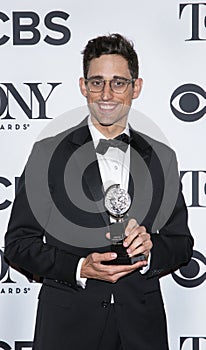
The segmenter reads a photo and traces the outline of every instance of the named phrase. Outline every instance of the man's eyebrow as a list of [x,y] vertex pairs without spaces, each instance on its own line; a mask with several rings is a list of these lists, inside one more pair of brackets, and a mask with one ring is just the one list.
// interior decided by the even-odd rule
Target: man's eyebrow
[[93,75],[88,78],[86,79],[104,79],[103,76],[99,75]]
[[129,80],[132,78],[128,78],[123,76],[115,76],[117,75],[113,76],[113,79],[118,79]]
[[[100,79],[104,80],[104,77],[101,75],[93,75],[88,78],[86,79]],[[129,80],[132,78],[126,78],[128,77],[114,75],[112,79],[118,79]]]

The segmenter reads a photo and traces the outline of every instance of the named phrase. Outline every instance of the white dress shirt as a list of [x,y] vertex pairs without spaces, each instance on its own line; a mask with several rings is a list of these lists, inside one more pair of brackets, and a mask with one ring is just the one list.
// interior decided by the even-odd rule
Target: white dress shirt
[[[129,178],[130,160],[130,145],[125,152],[116,147],[109,147],[107,151],[104,155],[97,153],[96,154],[98,162],[101,177],[105,192],[108,187],[114,184],[120,184],[120,187],[127,191],[128,191]],[[100,133],[100,131],[96,129],[90,119],[88,122],[91,135],[93,140],[94,146],[96,148],[98,144],[100,139],[108,139],[104,135]],[[128,125],[122,133],[129,135],[129,129]]]

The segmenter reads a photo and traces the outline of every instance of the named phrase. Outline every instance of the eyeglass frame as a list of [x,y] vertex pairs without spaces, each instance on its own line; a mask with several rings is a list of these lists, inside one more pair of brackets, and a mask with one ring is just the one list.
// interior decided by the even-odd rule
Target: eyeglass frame
[[[86,84],[93,79],[99,80],[103,82],[105,84],[101,87],[103,88],[99,91],[92,91],[90,88],[89,91],[93,93],[98,93],[103,92],[107,81],[109,84],[111,91],[118,94],[122,94],[126,92],[129,85],[130,84],[134,84],[136,78],[128,79],[124,77],[114,77],[114,78],[110,80],[99,77],[98,77],[93,76],[89,78],[85,78],[84,80]],[[113,90],[111,85],[113,80],[119,80],[123,80],[128,84],[123,92],[117,92]]]

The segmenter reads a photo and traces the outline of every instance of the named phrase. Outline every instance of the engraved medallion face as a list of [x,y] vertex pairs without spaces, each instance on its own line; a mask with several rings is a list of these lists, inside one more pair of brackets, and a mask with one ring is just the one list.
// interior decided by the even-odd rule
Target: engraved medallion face
[[105,194],[105,206],[109,213],[113,216],[117,218],[123,217],[126,214],[130,207],[131,203],[131,198],[129,194],[123,189],[120,188],[120,185],[115,184],[115,185],[110,186],[107,190]]

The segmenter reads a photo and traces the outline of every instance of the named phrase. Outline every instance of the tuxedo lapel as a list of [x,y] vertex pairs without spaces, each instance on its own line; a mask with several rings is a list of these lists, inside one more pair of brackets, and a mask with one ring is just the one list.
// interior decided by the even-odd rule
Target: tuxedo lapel
[[68,141],[75,151],[73,154],[73,156],[81,176],[82,176],[82,183],[83,191],[91,205],[90,210],[95,207],[95,213],[97,210],[101,214],[104,221],[107,226],[109,221],[107,213],[105,212],[104,201],[104,191],[97,159],[96,154],[90,132],[87,123],[86,118],[75,130],[71,135]]
[[130,149],[130,166],[129,189],[129,193],[132,198],[132,203],[131,207],[129,211],[129,216],[136,218],[139,224],[141,224],[146,216],[150,207],[153,193],[153,189],[150,169],[152,153],[152,148],[151,146],[143,135],[136,132],[132,129],[130,129],[131,140]]
[[148,179],[148,173],[146,177],[146,175],[147,171],[145,170],[150,169],[151,155],[152,149],[150,145],[146,140],[143,135],[139,134],[132,129],[130,129],[131,142],[130,145],[130,169],[129,188],[129,192],[132,197],[134,194],[134,180],[136,186],[141,186],[139,187],[144,188],[146,186]]
[[133,217],[137,218],[138,222],[146,226],[148,230],[152,230],[153,224],[157,217],[160,206],[162,202],[165,182],[164,177],[163,164],[165,161],[163,152],[161,152],[161,145],[148,137],[148,136],[138,133],[131,129],[131,134],[132,138],[131,147],[130,176],[130,184],[129,188],[133,195],[133,200],[130,212],[130,217]]

